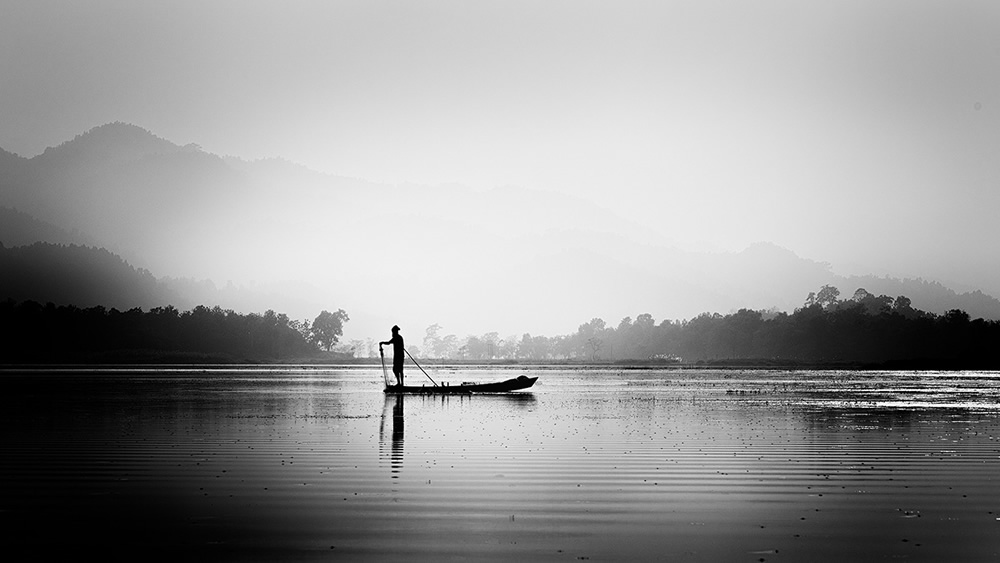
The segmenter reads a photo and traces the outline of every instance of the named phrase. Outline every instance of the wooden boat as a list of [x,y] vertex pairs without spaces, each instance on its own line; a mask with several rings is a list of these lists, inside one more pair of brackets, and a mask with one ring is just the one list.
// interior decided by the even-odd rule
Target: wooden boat
[[414,386],[404,386],[394,385],[385,387],[384,393],[409,394],[460,394],[483,393],[499,393],[522,390],[529,388],[535,383],[538,378],[521,375],[519,377],[500,382],[486,383],[464,383],[460,385]]

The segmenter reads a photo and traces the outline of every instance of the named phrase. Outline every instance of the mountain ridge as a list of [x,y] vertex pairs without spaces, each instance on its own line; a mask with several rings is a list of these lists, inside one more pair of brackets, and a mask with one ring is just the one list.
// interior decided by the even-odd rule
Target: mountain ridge
[[610,321],[647,312],[659,319],[688,319],[704,312],[724,312],[741,308],[793,310],[822,285],[837,285],[845,294],[861,287],[875,294],[899,291],[914,300],[914,306],[937,314],[963,303],[971,315],[1000,319],[1000,303],[983,289],[960,294],[940,283],[936,286],[903,281],[887,282],[875,275],[855,278],[834,275],[827,263],[800,257],[792,250],[762,241],[737,252],[711,253],[685,251],[670,245],[647,229],[576,196],[515,187],[475,190],[458,186],[394,186],[320,173],[284,159],[245,160],[206,153],[194,144],[179,146],[135,125],[116,123],[100,126],[29,159],[0,152],[0,204],[71,233],[86,234],[87,242],[121,255],[128,263],[166,278],[210,280],[218,287],[300,283],[294,295],[277,296],[271,308],[287,310],[292,317],[306,316],[316,304],[335,301],[352,314],[351,330],[374,331],[391,319],[408,318],[410,326],[503,325],[518,331],[545,335],[569,331],[585,317],[602,316]]

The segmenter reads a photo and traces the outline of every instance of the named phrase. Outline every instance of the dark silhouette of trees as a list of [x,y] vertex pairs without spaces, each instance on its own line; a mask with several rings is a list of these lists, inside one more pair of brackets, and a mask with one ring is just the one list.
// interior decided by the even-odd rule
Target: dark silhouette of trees
[[343,324],[349,320],[347,313],[343,309],[339,309],[334,313],[324,310],[316,317],[312,324],[311,331],[313,339],[318,345],[328,351],[338,343],[339,339],[343,334]]
[[[121,311],[100,306],[85,308],[70,306],[42,305],[34,301],[16,302],[9,299],[0,303],[0,362],[195,361],[276,361],[308,358],[318,353],[317,345],[303,334],[301,324],[269,309],[263,314],[242,314],[216,307],[199,306],[183,313],[172,306],[154,308],[145,313],[138,308]],[[332,315],[339,322],[340,334],[348,316],[341,310]]]
[[[524,335],[516,342],[515,357],[523,361],[667,361],[769,364],[894,364],[917,367],[999,367],[1000,361],[995,351],[1000,349],[1000,322],[972,318],[964,311],[955,308],[940,316],[914,309],[909,298],[873,294],[860,287],[849,299],[841,300],[839,289],[825,285],[816,293],[810,293],[803,306],[791,313],[742,309],[730,314],[705,313],[689,320],[656,322],[649,313],[624,318],[615,328],[598,317],[582,324],[574,334],[555,337]],[[489,354],[483,351],[482,338],[470,336],[464,349],[466,359],[489,359]]]
[[[665,321],[656,326],[648,315],[641,315],[634,323],[627,317],[615,328],[603,328],[602,337],[612,343],[610,360],[644,360],[679,357],[687,361],[759,361],[818,363],[850,363],[923,362],[938,365],[966,364],[973,366],[998,365],[994,350],[1000,349],[1000,322],[972,318],[962,310],[951,310],[939,316],[914,309],[907,297],[876,296],[860,288],[848,300],[840,300],[838,289],[826,285],[817,293],[810,293],[803,307],[790,314],[743,309],[727,315],[705,313],[687,321]],[[596,318],[569,337],[576,342],[575,351],[595,337],[594,326],[604,324]],[[587,353],[569,353],[568,358],[587,359]]]
[[[731,314],[705,313],[689,320],[656,322],[649,313],[623,318],[615,327],[596,317],[583,324],[573,334],[553,337],[524,335],[500,339],[497,332],[468,337],[460,344],[453,334],[441,338],[439,325],[429,327],[423,344],[432,357],[485,361],[497,360],[606,362],[613,361],[668,361],[767,364],[847,364],[987,368],[1000,367],[996,352],[1000,347],[1000,322],[973,318],[964,310],[952,309],[939,316],[915,309],[907,296],[876,296],[859,287],[849,299],[841,300],[837,289],[827,286],[807,298],[804,306],[790,313],[741,309]],[[124,310],[99,306],[83,308],[9,299],[0,302],[0,361],[8,363],[30,362],[213,361],[275,361],[304,359],[330,349],[340,340],[348,315],[342,310],[321,312],[312,323],[293,320],[276,311],[242,314],[216,307],[199,306],[183,312],[171,306],[153,308],[146,312],[137,307]]]

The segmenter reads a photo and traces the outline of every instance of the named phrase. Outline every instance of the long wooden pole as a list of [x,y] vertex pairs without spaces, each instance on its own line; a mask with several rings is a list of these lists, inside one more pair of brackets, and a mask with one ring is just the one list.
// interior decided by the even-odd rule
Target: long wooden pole
[[416,361],[410,353],[409,351],[404,348],[405,353],[408,355],[413,362],[435,386],[439,386],[427,373]]
[[384,359],[384,353],[380,346],[380,353],[381,363],[383,371],[384,381],[385,385],[388,387],[390,384],[385,364]]

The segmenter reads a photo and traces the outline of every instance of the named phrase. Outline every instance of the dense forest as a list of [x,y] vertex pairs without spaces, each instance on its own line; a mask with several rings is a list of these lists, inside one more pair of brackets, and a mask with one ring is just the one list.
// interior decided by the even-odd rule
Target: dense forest
[[680,363],[704,362],[763,365],[826,364],[872,365],[887,364],[933,367],[997,367],[1000,363],[1000,322],[974,319],[958,308],[939,316],[915,309],[907,297],[876,296],[859,288],[850,299],[840,299],[839,289],[825,285],[818,293],[810,293],[802,307],[791,313],[742,309],[726,315],[706,313],[689,320],[656,322],[650,314],[624,319],[615,327],[598,318],[581,325],[573,335],[551,337],[526,335],[501,339],[496,332],[459,340],[452,335],[441,337],[437,325],[428,328],[421,351],[428,356],[472,360],[566,360],[596,362],[634,361]]
[[291,320],[285,315],[269,310],[263,314],[242,314],[229,310],[200,306],[184,313],[171,306],[154,308],[146,312],[138,308],[122,311],[101,307],[81,308],[70,306],[42,305],[33,301],[15,302],[9,299],[0,303],[0,362],[10,363],[119,362],[196,362],[283,361],[316,358],[333,347],[343,333],[343,324],[350,319],[343,309],[333,313],[324,310],[313,322]]
[[[841,299],[837,289],[826,285],[792,313],[743,309],[726,315],[705,313],[689,320],[656,322],[649,313],[623,319],[614,327],[595,317],[570,335],[550,337],[526,335],[501,338],[496,332],[459,339],[453,335],[441,336],[440,325],[429,326],[421,343],[408,346],[413,354],[429,359],[471,361],[701,363],[741,365],[816,365],[991,368],[1000,366],[996,353],[1000,346],[1000,321],[975,320],[958,308],[939,316],[913,308],[908,297],[875,296],[859,288],[850,299]],[[373,356],[374,342],[356,341],[337,345],[349,316],[342,310],[322,313],[311,322],[294,320],[273,311],[247,314],[201,306],[182,312],[171,306],[121,311],[100,306],[82,308],[8,299],[0,303],[0,363],[101,362],[208,362],[340,360]]]
[[[524,335],[500,338],[497,332],[457,339],[454,335],[440,336],[440,325],[429,326],[422,344],[409,346],[414,354],[443,360],[698,363],[761,365],[823,364],[990,368],[1000,365],[995,352],[1000,348],[1000,321],[972,320],[966,312],[956,309],[939,316],[913,308],[908,297],[875,296],[862,289],[842,301],[838,289],[826,285],[792,313],[743,309],[726,315],[706,313],[689,320],[655,322],[650,314],[624,319],[614,327],[595,317],[570,335],[553,337]],[[284,361],[316,358],[337,359],[371,356],[372,343],[358,341],[337,345],[349,316],[342,310],[320,313],[313,322],[295,320],[274,311],[247,314],[200,306],[184,313],[172,307],[158,307],[145,312],[138,308],[122,311],[100,307],[83,308],[7,300],[0,303],[1,362],[203,361]],[[340,352],[335,356],[320,354],[323,350]]]

